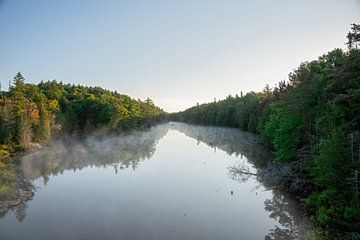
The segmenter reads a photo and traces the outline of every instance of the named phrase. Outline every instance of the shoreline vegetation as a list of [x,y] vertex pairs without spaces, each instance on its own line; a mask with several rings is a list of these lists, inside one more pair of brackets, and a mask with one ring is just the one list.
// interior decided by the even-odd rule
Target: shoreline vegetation
[[354,23],[347,37],[348,51],[336,49],[320,57],[316,60],[302,63],[294,72],[290,73],[288,81],[282,81],[272,89],[268,84],[262,92],[252,92],[228,97],[224,100],[198,105],[181,112],[168,114],[154,104],[149,98],[144,101],[133,99],[126,95],[96,87],[88,87],[62,83],[55,80],[28,85],[21,73],[17,73],[7,91],[0,91],[0,201],[0,215],[4,215],[9,208],[15,209],[21,220],[23,202],[32,198],[33,192],[31,186],[18,170],[15,156],[29,148],[47,143],[50,139],[63,134],[76,135],[83,133],[116,134],[147,128],[163,121],[171,120],[195,124],[232,127],[260,135],[265,145],[274,154],[274,160],[269,162],[264,176],[277,186],[281,186],[293,192],[304,201],[304,205],[307,211],[313,218],[316,228],[310,232],[310,239],[360,239],[360,54],[360,25]]
[[18,167],[18,156],[30,149],[38,148],[48,143],[51,138],[56,138],[62,135],[80,135],[84,133],[101,134],[117,134],[130,132],[137,129],[145,129],[164,120],[166,113],[160,108],[154,105],[153,101],[149,98],[144,101],[133,99],[126,95],[120,94],[115,91],[110,91],[97,87],[86,87],[78,85],[64,84],[55,80],[40,83],[36,85],[25,83],[25,79],[19,71],[14,78],[13,83],[9,82],[9,91],[0,91],[0,211],[0,215],[6,214],[8,210],[15,209],[21,220],[21,206],[33,196],[33,190],[30,182],[25,179]]
[[308,234],[310,239],[360,239],[360,59],[360,24],[352,24],[347,39],[348,50],[335,49],[313,61],[303,63],[289,75],[289,80],[279,82],[273,89],[267,84],[262,92],[250,92],[244,95],[229,96],[223,100],[203,104],[199,104],[184,111],[170,114],[171,120],[195,124],[231,127],[259,134],[269,150],[273,152],[274,160],[270,162],[266,172],[267,178],[271,181],[288,189],[304,200],[304,205],[307,211],[313,218],[316,228]]
[[[280,177],[272,178],[273,174],[277,172],[275,169],[268,165],[273,156],[263,144],[259,134],[255,134],[247,131],[227,127],[198,125],[175,122],[171,124],[171,128],[181,132],[187,136],[205,144],[210,148],[222,150],[229,155],[241,156],[245,156],[247,160],[255,169],[250,170],[248,165],[240,162],[228,167],[228,174],[230,178],[240,183],[246,182],[250,179],[253,178],[263,185],[265,189],[261,191],[271,191],[274,195],[273,203],[277,201],[279,207],[276,207],[279,211],[273,211],[271,216],[276,218],[286,228],[277,227],[269,232],[264,239],[309,239],[313,225],[309,215],[305,210],[301,199],[290,191],[279,183]],[[271,201],[265,200],[265,209],[271,209]],[[289,202],[292,203],[290,208]]]

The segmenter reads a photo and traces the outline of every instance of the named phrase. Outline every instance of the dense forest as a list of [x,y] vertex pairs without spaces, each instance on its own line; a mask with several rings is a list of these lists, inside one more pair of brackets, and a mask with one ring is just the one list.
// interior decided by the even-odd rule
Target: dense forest
[[[170,119],[189,123],[231,127],[260,134],[265,144],[274,153],[274,158],[270,165],[285,169],[279,173],[282,184],[298,194],[305,202],[305,207],[314,217],[316,225],[324,232],[336,236],[347,236],[351,239],[360,238],[360,73],[360,25],[353,24],[347,38],[348,50],[336,49],[310,62],[304,62],[290,74],[288,80],[280,82],[273,88],[268,85],[260,92],[251,92],[234,96],[229,96],[225,99],[195,106],[182,112],[171,114]],[[52,135],[60,132],[68,134],[90,132],[117,133],[151,126],[167,118],[167,114],[149,99],[143,101],[112,91],[105,90],[99,87],[88,87],[63,83],[55,81],[40,82],[38,85],[25,83],[25,79],[19,71],[9,86],[8,91],[0,91],[0,198],[10,195],[16,185],[12,154],[30,147],[37,143],[46,143]]]
[[287,81],[281,81],[273,88],[266,86],[262,92],[250,92],[244,95],[229,96],[224,100],[198,105],[181,112],[172,114],[171,119],[197,124],[233,127],[260,134],[266,144],[274,153],[273,165],[284,166],[292,171],[284,174],[282,181],[304,198],[307,210],[314,215],[316,225],[325,232],[329,233],[333,236],[346,234],[351,239],[358,239],[360,235],[360,196],[359,192],[360,178],[360,42],[360,25],[352,24],[351,30],[347,36],[348,51],[336,49],[320,57],[316,60],[302,63],[297,69],[290,73]]
[[106,90],[99,87],[88,87],[65,84],[55,81],[41,82],[37,85],[25,83],[25,79],[19,71],[9,85],[9,90],[0,92],[0,198],[10,196],[16,185],[16,177],[12,154],[24,150],[37,144],[46,143],[53,134],[65,133],[69,134],[89,132],[116,133],[142,128],[146,128],[164,119],[167,113],[155,105],[150,98],[143,101],[130,98],[129,96]]
[[26,84],[23,76],[19,72],[14,78],[13,84],[10,88],[8,92],[1,92],[0,109],[0,120],[1,124],[0,137],[0,143],[6,145],[13,144],[17,146],[25,147],[32,142],[44,142],[50,137],[51,129],[61,127],[66,131],[71,133],[75,131],[90,131],[102,129],[110,132],[125,131],[137,128],[149,126],[161,120],[165,116],[165,112],[154,104],[149,98],[144,101],[132,99],[128,96],[106,90],[99,87],[88,87],[59,83],[55,80],[46,82],[41,81],[38,85]]

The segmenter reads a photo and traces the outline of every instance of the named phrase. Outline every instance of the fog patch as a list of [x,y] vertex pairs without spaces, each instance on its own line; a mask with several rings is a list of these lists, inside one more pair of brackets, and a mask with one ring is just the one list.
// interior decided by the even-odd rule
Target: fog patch
[[113,165],[116,171],[120,169],[130,168],[134,169],[138,166],[140,161],[151,158],[155,151],[158,141],[169,131],[169,124],[162,124],[151,128],[146,131],[135,131],[129,134],[113,135],[94,135],[72,136],[65,136],[53,141],[47,146],[29,153],[22,157],[21,162],[22,169],[26,177],[32,180],[42,177],[46,178],[51,175],[55,175],[60,174],[67,170],[80,170],[89,166],[99,167]]

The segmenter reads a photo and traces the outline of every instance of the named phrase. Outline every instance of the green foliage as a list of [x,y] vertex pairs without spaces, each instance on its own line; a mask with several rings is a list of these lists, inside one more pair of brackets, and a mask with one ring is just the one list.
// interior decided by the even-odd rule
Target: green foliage
[[346,207],[344,211],[344,217],[346,221],[351,222],[359,222],[360,220],[360,208],[356,207]]
[[344,133],[344,126],[335,126],[330,132],[328,136],[323,136],[321,140],[318,153],[314,156],[314,160],[313,175],[315,176],[315,180],[318,186],[330,188],[331,187],[340,187],[344,178],[349,170],[347,168],[350,158],[350,152],[347,148],[347,139]]
[[[163,120],[167,114],[158,107],[149,98],[144,101],[132,99],[128,96],[106,90],[99,87],[86,87],[60,83],[54,80],[46,82],[41,82],[37,85],[27,84],[19,71],[14,78],[13,84],[8,92],[2,91],[0,97],[0,143],[9,148],[13,152],[25,150],[32,142],[46,142],[51,136],[52,129],[63,129],[69,133],[76,132],[92,131],[97,129],[106,130],[113,132],[125,131],[137,128],[149,126]],[[1,166],[6,166],[9,162],[0,159]],[[2,153],[0,149],[0,158]]]
[[207,124],[219,126],[237,127],[254,132],[258,131],[257,130],[257,113],[256,109],[258,101],[258,94],[252,92],[242,97],[236,96],[234,97],[230,95],[226,99],[221,101],[198,105],[187,110],[186,111],[171,115],[173,119],[197,124]]
[[62,104],[62,113],[64,117],[64,126],[70,131],[79,130],[83,131],[87,129],[105,128],[116,132],[130,130],[136,128],[150,126],[162,120],[165,116],[165,112],[154,104],[150,99],[143,101],[131,99],[130,97],[98,88],[92,88],[76,86],[71,86],[67,85],[65,88],[67,93],[66,100]]
[[0,149],[0,169],[4,168],[6,166],[10,163],[10,155],[9,151],[8,151],[4,149]]
[[[198,124],[235,127],[260,134],[268,146],[274,151],[276,162],[296,165],[297,178],[303,178],[308,185],[299,190],[306,199],[307,209],[314,214],[317,226],[323,229],[313,232],[313,239],[324,239],[321,233],[336,232],[336,236],[346,236],[337,239],[356,239],[360,234],[360,82],[360,28],[358,24],[353,24],[347,38],[349,51],[345,52],[340,49],[336,49],[310,62],[304,62],[290,74],[288,81],[281,81],[273,88],[266,86],[262,92],[251,92],[234,96],[229,96],[224,100],[198,105],[181,112],[169,115],[171,119]],[[69,132],[105,129],[111,132],[127,131],[132,129],[149,126],[165,118],[166,114],[149,99],[144,101],[132,99],[128,96],[95,87],[76,86],[55,81],[42,82],[37,85],[27,84],[21,73],[17,73],[9,92],[1,92],[0,111],[0,143],[11,148],[10,152],[26,147],[31,141],[45,142],[50,136],[51,128],[60,124]],[[0,196],[11,193],[13,179],[11,173],[5,168],[9,164],[7,148],[0,151],[1,170],[0,175]]]
[[[360,24],[352,24],[351,30],[347,37],[349,51],[345,52],[340,49],[336,49],[320,57],[314,61],[302,63],[296,70],[289,74],[289,81],[281,81],[272,89],[267,85],[262,92],[257,93],[251,92],[243,96],[229,97],[223,100],[195,106],[182,112],[170,115],[172,119],[197,124],[207,124],[239,128],[246,131],[256,132],[260,134],[275,156],[274,160],[280,163],[291,164],[297,172],[296,178],[302,178],[307,185],[297,190],[306,200],[307,209],[314,214],[317,225],[323,229],[313,234],[313,239],[327,239],[322,237],[322,233],[331,233],[338,239],[358,239],[360,232],[360,110]],[[288,182],[295,176],[290,176]]]
[[350,31],[347,36],[348,40],[347,44],[350,51],[351,50],[358,49],[360,41],[360,24],[357,24],[353,23]]
[[269,119],[265,125],[264,133],[264,137],[270,139],[274,146],[275,152],[275,160],[279,162],[290,162],[296,159],[297,152],[297,148],[300,141],[302,135],[303,125],[303,121],[302,117],[295,114],[288,114],[283,110],[281,106],[273,105]]

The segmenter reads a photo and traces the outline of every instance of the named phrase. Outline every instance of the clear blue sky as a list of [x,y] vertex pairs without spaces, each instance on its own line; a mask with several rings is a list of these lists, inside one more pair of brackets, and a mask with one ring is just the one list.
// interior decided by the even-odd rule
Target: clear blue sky
[[225,97],[230,94],[261,90],[268,83],[271,87],[278,81],[286,79],[288,74],[303,61],[314,59],[336,47],[345,48],[345,36],[349,29],[350,23],[360,21],[360,1],[356,0],[206,0],[123,1],[119,0],[0,0],[0,78],[2,85],[6,87],[17,71],[21,71],[29,82],[37,83],[41,80],[57,79],[67,83],[94,85],[116,90],[136,98],[144,99],[148,96],[167,111],[178,111],[195,104]]

